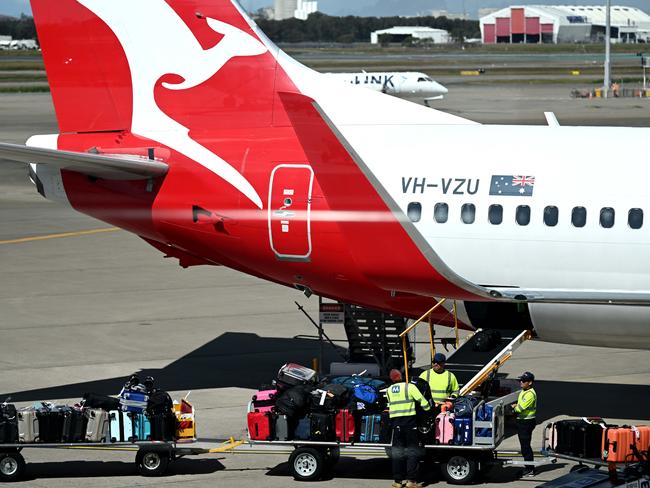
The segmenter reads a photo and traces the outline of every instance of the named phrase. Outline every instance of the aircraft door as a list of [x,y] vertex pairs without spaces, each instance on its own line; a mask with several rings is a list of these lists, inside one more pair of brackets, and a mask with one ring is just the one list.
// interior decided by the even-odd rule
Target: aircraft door
[[309,261],[311,252],[310,219],[311,195],[313,183],[313,170],[309,165],[301,164],[282,164],[275,167],[270,176],[268,215],[270,246],[278,259],[290,261]]

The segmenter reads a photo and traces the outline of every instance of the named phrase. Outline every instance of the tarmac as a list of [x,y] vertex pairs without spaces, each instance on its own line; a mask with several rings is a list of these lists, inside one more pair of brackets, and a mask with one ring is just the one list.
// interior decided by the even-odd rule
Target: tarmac
[[[76,402],[86,390],[116,394],[126,377],[136,371],[155,376],[158,385],[178,397],[188,394],[198,410],[198,435],[204,439],[243,438],[246,406],[256,387],[270,382],[280,365],[290,361],[308,364],[320,354],[314,328],[296,308],[296,300],[316,317],[318,299],[221,267],[198,267],[185,270],[136,237],[41,198],[29,181],[25,166],[2,162],[0,169],[0,367],[0,399],[11,395],[19,405],[29,405],[42,400]],[[528,369],[536,374],[540,406],[534,446],[540,447],[542,427],[548,420],[566,416],[601,416],[613,422],[650,424],[650,351],[621,350],[551,344],[534,340],[524,344],[500,371],[513,377]],[[251,453],[209,455],[177,461],[163,480],[137,477],[131,452],[27,450],[29,477],[23,487],[142,486],[147,485],[271,487],[296,486],[287,469],[287,454]],[[573,100],[566,86],[457,86],[436,107],[485,123],[545,123],[543,111],[555,111],[561,124],[650,126],[650,100]],[[22,143],[31,135],[58,132],[50,95],[46,94],[0,94],[0,141]],[[391,475],[387,459],[343,459],[336,467],[332,478],[318,486],[338,486],[342,483],[360,487],[389,486]],[[491,470],[480,483],[489,486],[530,487],[567,473],[571,464],[560,463],[542,468],[537,478],[518,480],[519,468],[508,467]],[[325,346],[325,364],[336,359],[346,344],[337,341],[337,349]],[[338,341],[345,339],[342,327],[330,326],[325,331]],[[500,447],[507,450],[519,448],[516,438],[510,435]],[[445,486],[433,469],[426,478],[432,485]]]

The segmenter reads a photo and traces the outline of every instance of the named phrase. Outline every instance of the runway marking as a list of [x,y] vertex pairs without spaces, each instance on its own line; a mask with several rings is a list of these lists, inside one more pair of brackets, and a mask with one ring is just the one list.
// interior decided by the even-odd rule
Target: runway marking
[[24,243],[29,242],[53,239],[61,238],[74,237],[103,233],[112,232],[120,230],[119,228],[113,227],[111,228],[103,228],[80,231],[61,233],[45,235],[6,240],[1,240],[0,245]]

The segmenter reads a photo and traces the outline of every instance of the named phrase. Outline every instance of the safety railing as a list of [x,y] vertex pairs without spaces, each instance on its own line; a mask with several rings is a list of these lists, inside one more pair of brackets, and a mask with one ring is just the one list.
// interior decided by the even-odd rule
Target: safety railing
[[[433,313],[447,301],[447,298],[442,298],[430,309],[412,324],[403,331],[400,335],[402,342],[405,378],[406,382],[409,382],[409,370],[406,341],[407,335],[423,322],[427,320],[429,328],[429,337],[431,358],[432,360],[436,352],[434,336],[435,336],[434,330]],[[453,303],[452,311],[454,319],[455,335],[455,347],[457,348],[459,344],[459,338],[456,300]]]

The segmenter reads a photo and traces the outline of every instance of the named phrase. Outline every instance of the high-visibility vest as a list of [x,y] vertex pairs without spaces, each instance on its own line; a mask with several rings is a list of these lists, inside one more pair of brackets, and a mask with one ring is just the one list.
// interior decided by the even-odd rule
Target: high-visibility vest
[[421,373],[420,377],[426,380],[430,387],[432,398],[435,403],[442,403],[447,398],[453,395],[458,395],[459,391],[459,388],[457,380],[454,374],[447,370],[441,373],[437,373],[431,369]]
[[517,418],[522,420],[529,419],[534,419],[536,415],[537,403],[537,398],[535,390],[531,388],[527,390],[522,390],[519,395],[517,404],[514,409],[517,414]]
[[387,395],[389,403],[389,418],[407,417],[416,415],[416,403],[418,401],[423,410],[427,411],[431,408],[428,403],[419,390],[415,385],[403,382],[394,384],[387,389]]

